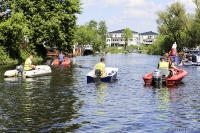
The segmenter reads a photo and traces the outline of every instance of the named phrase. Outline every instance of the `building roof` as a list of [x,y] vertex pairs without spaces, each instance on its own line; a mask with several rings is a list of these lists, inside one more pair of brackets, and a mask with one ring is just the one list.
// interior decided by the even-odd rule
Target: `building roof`
[[[122,32],[126,29],[122,29],[120,30],[109,32],[110,33],[124,33]],[[132,33],[137,33],[138,35],[138,32],[132,31]]]
[[146,32],[140,34],[142,35],[159,35],[157,33],[150,31]]

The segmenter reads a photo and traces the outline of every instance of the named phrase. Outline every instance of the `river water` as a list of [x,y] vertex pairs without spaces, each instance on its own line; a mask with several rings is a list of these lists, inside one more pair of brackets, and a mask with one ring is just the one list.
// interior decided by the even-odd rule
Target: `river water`
[[[35,132],[41,132],[63,133],[67,132],[82,133],[101,133],[105,132],[120,133],[143,133],[150,132],[157,133],[180,132],[190,132],[195,133],[200,131],[200,80],[200,67],[178,67],[187,71],[188,75],[184,78],[180,84],[172,87],[167,87],[163,86],[159,88],[148,86],[144,86],[144,82],[142,76],[156,69],[160,56],[153,56],[142,54],[131,53],[127,54],[110,54],[104,55],[106,66],[119,68],[117,80],[111,83],[102,83],[98,86],[93,83],[86,84],[86,74],[98,63],[101,56],[79,56],[71,59],[72,64],[67,67],[60,66],[56,67],[51,66],[52,72],[51,76],[46,76],[35,78],[30,78],[24,79],[18,78],[10,80],[4,79],[3,75],[6,70],[13,69],[16,67],[1,66],[0,71],[0,132],[20,132],[24,133]],[[52,60],[48,60],[45,64],[50,64]]]

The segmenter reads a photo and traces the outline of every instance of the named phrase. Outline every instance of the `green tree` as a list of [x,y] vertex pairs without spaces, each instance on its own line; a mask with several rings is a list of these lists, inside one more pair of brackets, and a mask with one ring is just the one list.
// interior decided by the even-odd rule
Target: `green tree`
[[133,35],[132,31],[128,28],[126,28],[123,32],[123,36],[125,40],[125,45],[124,49],[126,50],[126,47],[128,43],[129,38],[132,38],[133,36]]
[[[44,43],[50,47],[55,46],[60,49],[69,50],[73,47],[73,43],[76,26],[77,17],[76,16],[77,13],[81,13],[81,5],[80,0],[67,0],[63,1],[53,0],[46,1],[30,0],[17,0],[13,1],[11,0],[7,0],[5,7],[12,9],[12,13],[11,17],[3,21],[0,25],[0,29],[6,29],[1,32],[0,42],[9,50],[10,57],[16,57],[11,54],[13,50],[17,51],[20,50],[21,45],[24,44],[24,36],[29,39],[28,45],[24,47],[24,51],[42,53],[40,50],[41,43]],[[14,22],[17,18],[18,15],[19,17],[18,21]],[[9,26],[11,28],[6,28],[5,25]],[[7,46],[11,44],[13,46]],[[16,51],[15,54],[19,54]]]
[[86,24],[84,25],[90,29],[95,30],[97,30],[98,23],[94,20],[90,20],[92,21],[86,23]]
[[106,22],[104,21],[100,21],[98,25],[98,34],[103,41],[106,41],[107,33],[108,33],[107,29],[108,29],[106,25]]

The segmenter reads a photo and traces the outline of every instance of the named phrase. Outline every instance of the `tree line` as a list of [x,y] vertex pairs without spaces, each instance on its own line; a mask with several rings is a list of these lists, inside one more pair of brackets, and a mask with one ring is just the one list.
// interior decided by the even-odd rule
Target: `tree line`
[[0,55],[1,53],[0,61],[3,62],[10,59],[16,60],[22,62],[27,58],[30,53],[35,54],[37,58],[45,58],[47,52],[44,46],[51,47],[49,48],[55,47],[59,50],[70,52],[72,51],[74,45],[77,44],[81,45],[92,44],[94,50],[99,52],[100,48],[104,49],[106,46],[107,28],[105,21],[95,22],[97,21],[92,20],[84,25],[76,25],[77,19],[78,19],[76,15],[82,13],[81,3],[80,0],[50,0],[46,1],[30,0],[2,0],[0,3],[0,12],[4,12],[6,10],[11,10],[11,13],[0,16]]
[[184,47],[192,48],[195,48],[200,45],[200,0],[193,0],[193,1],[196,6],[196,8],[195,13],[186,13],[186,9],[185,9],[184,5],[179,2],[175,2],[168,6],[167,6],[166,10],[162,10],[158,11],[157,12],[158,17],[156,21],[158,26],[158,30],[159,34],[154,44],[149,47],[148,52],[150,54],[163,54],[162,51],[167,51],[168,53],[171,49],[173,43],[176,42],[178,51],[182,51]]
[[81,7],[82,3],[78,0],[50,0],[46,1],[34,0],[0,0],[0,13],[7,9],[11,9],[11,15],[9,16],[5,15],[0,18],[0,54],[5,55],[1,59],[11,58],[24,61],[23,60],[28,57],[29,54],[32,53],[39,57],[43,57],[46,56],[46,51],[43,46],[45,45],[51,47],[56,47],[63,50],[71,50],[75,41],[74,35],[76,31],[76,24],[77,18],[76,14],[81,14],[82,12]]

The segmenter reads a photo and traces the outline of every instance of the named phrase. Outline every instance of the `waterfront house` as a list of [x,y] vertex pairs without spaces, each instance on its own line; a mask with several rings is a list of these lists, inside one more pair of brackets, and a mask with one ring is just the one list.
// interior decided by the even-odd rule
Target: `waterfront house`
[[[148,45],[153,43],[155,41],[156,37],[158,34],[154,32],[151,31],[142,33],[137,32],[133,31],[132,30],[133,36],[132,38],[129,38],[127,46],[128,44],[128,46],[133,45],[140,46],[142,44]],[[123,31],[126,29],[122,29],[122,30],[113,31],[108,33],[108,37],[106,39],[106,43],[108,47],[113,46],[123,46],[125,45],[125,41],[123,35]]]
[[[111,32],[108,33],[108,37],[106,39],[106,43],[108,47],[113,46],[124,46],[125,44],[125,40],[123,35],[123,31],[126,29],[121,29],[123,30],[119,30]],[[132,45],[136,45],[138,44],[138,40],[139,36],[138,32],[132,31],[133,36],[131,39],[130,37],[127,44],[128,46]]]
[[156,37],[158,34],[154,32],[150,31],[142,33],[140,35],[140,43],[143,44],[148,45],[153,43],[156,39]]

